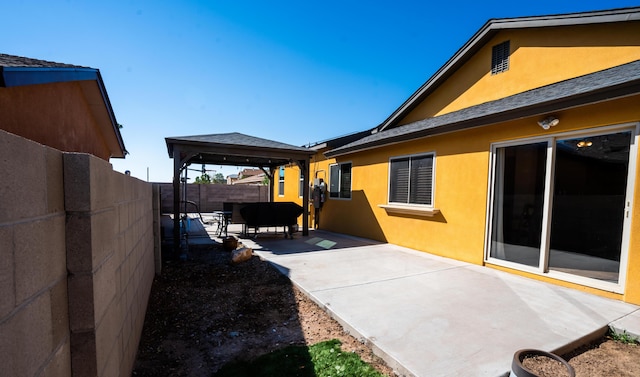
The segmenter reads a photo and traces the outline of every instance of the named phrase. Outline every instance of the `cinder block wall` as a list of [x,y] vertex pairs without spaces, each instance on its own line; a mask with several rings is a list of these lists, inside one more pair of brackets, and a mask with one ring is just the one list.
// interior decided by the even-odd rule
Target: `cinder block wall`
[[[237,185],[215,184],[187,184],[187,200],[197,204],[201,212],[211,212],[223,210],[223,202],[264,202],[269,200],[268,191],[268,186],[256,185]],[[170,183],[159,183],[161,195],[161,206],[163,213],[173,213],[173,185]],[[187,206],[188,211],[195,211],[194,206]]]
[[72,367],[74,376],[127,376],[131,373],[143,324],[149,295],[155,272],[152,185],[113,171],[111,165],[96,157],[86,154],[64,153],[65,200],[67,215],[66,239],[67,243],[67,258]]
[[70,354],[71,350],[67,303],[67,284],[63,171],[63,158],[61,152],[0,130],[0,376],[69,376],[71,372]]
[[92,155],[60,152],[0,130],[0,376],[130,376],[142,330],[149,295],[154,274],[154,242],[159,233],[154,231],[153,194],[151,185],[113,171],[110,164]]

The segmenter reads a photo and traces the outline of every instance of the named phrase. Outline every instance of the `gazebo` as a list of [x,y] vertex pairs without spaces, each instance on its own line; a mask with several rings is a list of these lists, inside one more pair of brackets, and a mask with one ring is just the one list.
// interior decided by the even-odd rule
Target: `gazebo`
[[[244,166],[261,168],[269,178],[270,190],[269,201],[273,201],[274,172],[277,167],[294,163],[299,166],[304,177],[308,177],[311,156],[315,153],[313,150],[288,144],[238,133],[215,134],[175,137],[165,137],[169,155],[174,161],[173,184],[173,202],[174,212],[173,225],[174,251],[178,251],[180,240],[180,177],[183,170],[193,163],[200,164]],[[309,190],[303,190],[303,235],[307,237],[309,230]]]

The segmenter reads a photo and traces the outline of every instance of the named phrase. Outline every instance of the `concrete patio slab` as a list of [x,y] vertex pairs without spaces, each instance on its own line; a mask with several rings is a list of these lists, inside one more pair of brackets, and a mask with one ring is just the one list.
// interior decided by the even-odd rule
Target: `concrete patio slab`
[[355,336],[371,344],[378,354],[399,373],[409,376],[497,376],[508,375],[514,352],[523,347],[554,351],[603,333],[609,324],[614,323],[622,327],[640,325],[639,307],[621,302],[479,266],[439,257],[389,244],[383,244],[348,236],[321,231],[313,231],[309,237],[297,236],[293,241],[279,237],[259,237],[254,240],[241,240],[263,258],[271,262]]

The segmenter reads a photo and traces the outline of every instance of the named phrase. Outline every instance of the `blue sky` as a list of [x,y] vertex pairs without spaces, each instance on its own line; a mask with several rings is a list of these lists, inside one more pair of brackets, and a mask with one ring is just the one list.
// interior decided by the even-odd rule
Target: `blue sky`
[[[382,122],[450,58],[488,19],[589,11],[640,5],[637,1],[610,0],[507,2],[499,4],[474,1],[333,1],[314,2],[286,1],[193,1],[131,0],[95,1],[62,0],[18,1],[3,3],[3,20],[0,24],[0,45],[3,53],[100,69],[104,81],[129,154],[125,160],[111,159],[114,169],[123,172],[127,170],[142,180],[168,182],[172,180],[172,162],[167,153],[164,137],[233,132],[239,132],[296,145],[302,145],[371,128]],[[239,167],[209,166],[224,175],[238,173]]]

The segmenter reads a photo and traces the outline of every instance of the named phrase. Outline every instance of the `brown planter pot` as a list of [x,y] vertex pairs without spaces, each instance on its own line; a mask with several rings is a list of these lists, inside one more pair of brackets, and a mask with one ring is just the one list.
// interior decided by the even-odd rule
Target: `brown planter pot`
[[575,371],[571,365],[565,360],[559,356],[548,352],[532,349],[523,349],[516,352],[513,358],[510,377],[539,377],[539,375],[523,366],[523,361],[529,357],[539,356],[549,358],[560,363],[564,374],[560,374],[560,376],[564,376],[575,377]]

